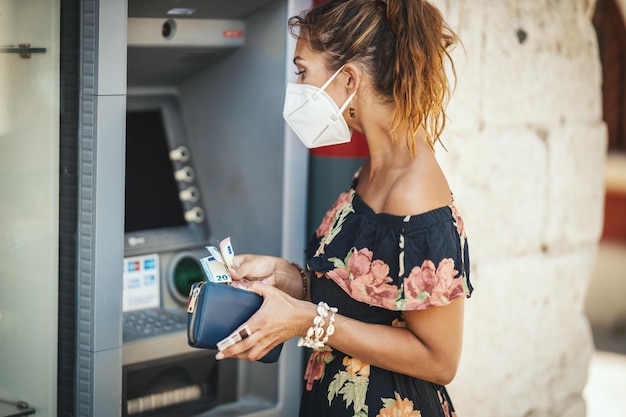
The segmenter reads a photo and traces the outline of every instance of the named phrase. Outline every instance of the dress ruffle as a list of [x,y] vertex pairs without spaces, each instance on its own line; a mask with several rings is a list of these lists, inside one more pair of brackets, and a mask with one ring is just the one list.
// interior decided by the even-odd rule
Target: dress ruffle
[[370,305],[398,311],[415,310],[447,304],[457,297],[470,296],[473,290],[469,278],[469,260],[467,242],[462,220],[453,204],[413,216],[399,216],[375,212],[359,197],[353,187],[340,195],[319,226],[307,250],[307,266],[321,279],[331,279],[353,299]]

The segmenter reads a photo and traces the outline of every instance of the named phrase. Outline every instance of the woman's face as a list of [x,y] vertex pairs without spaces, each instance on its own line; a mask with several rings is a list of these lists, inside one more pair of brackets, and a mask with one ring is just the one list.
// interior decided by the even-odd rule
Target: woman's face
[[[300,38],[297,41],[293,61],[296,68],[296,73],[298,76],[296,83],[301,84],[306,84],[320,87],[334,74],[326,68],[326,63],[323,54],[312,51],[308,46],[307,41]],[[346,92],[341,92],[341,81],[344,81],[345,74],[340,73],[325,90],[339,106],[346,100],[347,96]]]

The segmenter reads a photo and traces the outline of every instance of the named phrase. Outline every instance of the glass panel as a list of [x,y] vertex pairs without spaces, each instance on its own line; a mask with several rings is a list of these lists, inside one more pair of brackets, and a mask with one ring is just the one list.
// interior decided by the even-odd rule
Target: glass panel
[[59,12],[60,0],[0,0],[0,48],[11,48],[27,42],[38,51],[31,50],[30,57],[15,53],[0,52],[0,400],[26,401],[41,415],[54,416],[56,411],[58,244],[59,100]]

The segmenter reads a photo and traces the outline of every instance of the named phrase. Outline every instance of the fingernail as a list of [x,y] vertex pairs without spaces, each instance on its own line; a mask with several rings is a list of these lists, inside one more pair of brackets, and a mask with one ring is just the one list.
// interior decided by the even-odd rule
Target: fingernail
[[233,286],[234,286],[241,289],[247,290],[250,284],[250,282],[249,281],[244,279],[245,280],[241,280],[233,281]]
[[215,356],[216,361],[217,360],[221,360],[224,359],[224,354],[222,352],[218,352]]

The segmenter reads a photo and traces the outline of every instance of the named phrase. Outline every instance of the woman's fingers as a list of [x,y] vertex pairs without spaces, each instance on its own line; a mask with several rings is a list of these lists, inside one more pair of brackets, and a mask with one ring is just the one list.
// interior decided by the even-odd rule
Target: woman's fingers
[[[254,361],[264,357],[273,347],[295,335],[288,332],[290,327],[286,321],[290,316],[289,312],[292,307],[289,301],[290,297],[270,285],[257,281],[240,280],[232,282],[234,286],[254,292],[263,297],[263,305],[248,321],[241,326],[226,339],[231,339],[233,343],[225,343],[225,348],[216,355],[217,360],[232,357]],[[249,331],[249,335],[245,334],[246,327]]]
[[268,256],[246,254],[235,256],[232,264],[230,268],[231,276],[236,280],[247,279],[252,281],[257,280],[266,280],[270,278],[275,274],[276,264],[275,258]]
[[250,263],[246,261],[247,257],[246,255],[236,255],[233,257],[233,261],[229,269],[232,278],[237,280],[245,278],[249,273]]
[[264,298],[268,295],[268,291],[271,291],[270,288],[273,289],[274,288],[263,281],[250,281],[246,279],[241,279],[243,280],[233,281],[232,285],[238,288],[254,292]]
[[[250,330],[250,335],[233,344],[219,351],[215,357],[218,361],[227,358],[236,358],[254,361],[261,359],[275,346],[279,343],[262,330],[261,329],[254,331]],[[237,335],[240,334],[242,329],[249,328],[249,325],[246,324],[226,339],[237,339]]]

